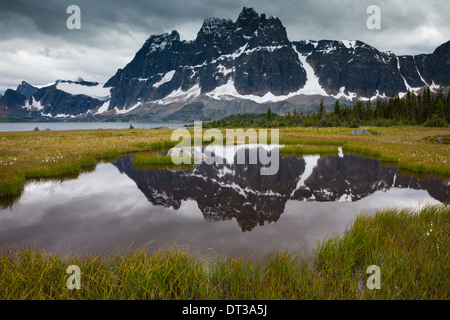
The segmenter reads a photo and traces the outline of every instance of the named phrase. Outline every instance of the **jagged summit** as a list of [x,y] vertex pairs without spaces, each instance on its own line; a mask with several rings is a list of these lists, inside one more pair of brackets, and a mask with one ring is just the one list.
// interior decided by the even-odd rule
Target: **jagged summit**
[[25,96],[25,97],[29,97],[33,95],[38,89],[37,87],[33,86],[25,81],[21,81],[23,82],[17,87],[16,91],[21,94]]
[[289,39],[288,41],[286,30],[278,18],[271,17],[267,19],[265,14],[258,15],[254,9],[244,7],[235,24],[235,28],[233,41],[244,41],[249,40],[249,47],[254,47],[264,45],[285,45],[289,44]]
[[175,30],[174,30],[169,34],[170,33],[166,33],[159,35],[153,35],[148,38],[144,46],[148,47],[149,54],[156,51],[160,51],[164,50],[167,46],[170,46],[173,42],[174,41],[179,41],[180,37],[179,33]]
[[258,13],[252,8],[244,7],[243,8],[243,9],[239,15],[238,20],[241,19],[258,19],[259,17]]
[[213,34],[222,35],[222,32],[227,32],[227,30],[231,29],[233,25],[233,21],[230,19],[210,18],[206,18],[208,19],[205,19],[203,24],[199,32],[200,33],[202,33],[206,35]]

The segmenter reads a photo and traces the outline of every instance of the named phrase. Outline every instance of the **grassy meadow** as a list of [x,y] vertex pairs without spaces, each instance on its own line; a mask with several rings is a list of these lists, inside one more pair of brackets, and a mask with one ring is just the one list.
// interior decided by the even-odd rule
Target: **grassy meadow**
[[[55,178],[70,175],[75,176],[81,172],[95,168],[97,162],[115,160],[118,156],[132,153],[136,154],[139,164],[167,164],[170,159],[151,152],[168,150],[178,143],[170,141],[172,130],[166,129],[135,129],[101,130],[47,131],[13,132],[0,132],[0,197],[19,195],[28,179]],[[399,168],[419,173],[431,173],[450,177],[450,146],[444,138],[450,136],[450,130],[446,128],[431,128],[406,126],[381,128],[382,134],[354,136],[349,135],[350,128],[280,128],[280,143],[287,146],[280,151],[285,155],[322,154],[338,153],[338,147],[342,145],[344,152],[374,156],[384,161],[397,164]]]
[[[350,229],[341,237],[333,236],[317,246],[312,255],[298,252],[275,252],[269,257],[223,257],[212,254],[205,257],[189,248],[179,248],[151,251],[144,249],[136,251],[77,257],[69,254],[62,256],[33,248],[3,250],[0,256],[0,300],[13,299],[449,299],[449,252],[450,210],[448,206],[423,207],[419,213],[395,208],[382,209],[374,216],[361,214]],[[0,132],[0,201],[4,206],[13,203],[20,195],[28,179],[75,179],[81,172],[93,170],[100,161],[112,161],[123,155],[134,154],[137,166],[170,166],[170,158],[157,153],[174,147],[178,143],[170,141],[172,129],[132,129],[98,130],[7,132]],[[356,136],[349,134],[351,128],[279,128],[280,143],[286,146],[280,151],[285,155],[324,154],[337,154],[340,146],[345,153],[354,153],[376,158],[410,173],[439,175],[442,179],[450,181],[450,128],[427,128],[419,126],[368,128],[382,133]],[[82,289],[68,290],[66,268],[73,264],[79,266],[82,272]],[[365,284],[368,275],[365,270],[371,265],[378,265],[381,270],[381,289],[369,290]]]
[[[363,214],[356,219],[354,226],[341,237],[331,236],[318,246],[312,254],[297,252],[274,252],[268,257],[251,256],[243,257],[223,257],[210,253],[204,256],[186,247],[152,251],[145,248],[134,251],[101,255],[75,256],[67,255],[61,256],[33,248],[11,249],[0,255],[0,300],[37,299],[181,299],[185,300],[200,299],[266,300],[275,299],[425,299],[448,300],[449,296],[450,208],[442,206],[427,206],[419,211],[384,209],[371,216]],[[65,271],[69,265],[77,265],[81,272],[80,280],[81,288],[69,290],[66,283],[69,276]],[[367,273],[367,268],[372,265],[380,267],[380,289],[370,289],[367,285],[371,272]]]

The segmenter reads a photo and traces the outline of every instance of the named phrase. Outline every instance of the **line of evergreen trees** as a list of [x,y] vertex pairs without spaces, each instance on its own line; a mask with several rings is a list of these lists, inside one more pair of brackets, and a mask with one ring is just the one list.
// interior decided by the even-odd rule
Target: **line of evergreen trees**
[[339,100],[336,100],[333,111],[327,113],[322,98],[318,110],[311,114],[303,115],[301,111],[297,113],[295,110],[293,114],[288,113],[283,116],[279,116],[273,113],[269,107],[266,115],[258,115],[241,117],[237,116],[226,119],[212,121],[206,124],[206,127],[250,127],[254,126],[263,127],[292,127],[296,126],[315,127],[326,127],[339,126],[358,127],[362,125],[384,126],[397,125],[420,125],[436,127],[446,127],[450,121],[450,89],[446,96],[443,87],[439,88],[436,93],[432,94],[430,88],[426,87],[423,91],[423,94],[416,94],[409,91],[401,98],[393,93],[390,98],[382,100],[378,100],[374,103],[370,101],[365,102],[361,101],[356,102],[353,106],[340,106]]

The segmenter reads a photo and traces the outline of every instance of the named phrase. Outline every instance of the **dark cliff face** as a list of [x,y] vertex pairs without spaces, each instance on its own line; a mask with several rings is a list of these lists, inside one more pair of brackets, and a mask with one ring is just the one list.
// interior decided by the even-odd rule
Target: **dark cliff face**
[[423,72],[423,76],[427,82],[431,85],[433,81],[436,85],[450,86],[450,40],[440,46],[430,55],[425,55],[422,60],[423,66],[422,68]]
[[[305,41],[295,42],[296,49],[308,56],[307,60],[313,67],[319,79],[320,84],[329,92],[336,95],[341,88],[345,88],[345,92],[355,92],[358,96],[369,97],[384,93],[389,96],[393,91],[397,92],[406,92],[407,89],[397,66],[397,57],[383,53],[372,47],[360,41],[350,41],[346,42],[329,40],[322,40],[317,42]],[[418,74],[415,71],[410,73]]]
[[[189,42],[180,41],[178,32],[150,37],[132,60],[124,69],[120,69],[105,85],[113,87],[110,108],[134,105],[138,101],[146,101],[157,100],[180,88],[185,91],[198,84],[202,93],[210,92],[232,80],[239,94],[252,94],[262,96],[268,92],[278,95],[282,95],[297,91],[306,83],[306,74],[288,38],[284,27],[279,19],[257,14],[252,8],[244,8],[235,23],[225,19],[210,18],[205,20],[195,40]],[[172,72],[170,80],[160,85],[156,86],[168,72]]]
[[[287,37],[286,30],[278,18],[271,17],[267,18],[265,14],[260,15],[250,8],[244,8],[235,22],[228,19],[209,18],[205,20],[194,41],[180,41],[178,33],[174,31],[170,34],[150,37],[131,62],[107,82],[106,86],[113,86],[110,108],[132,106],[139,102],[156,102],[177,90],[187,91],[198,84],[199,94],[205,95],[224,85],[231,83],[236,92],[241,95],[263,96],[268,93],[278,96],[284,96],[296,92],[305,86],[307,80],[305,67],[300,61],[298,53],[306,57],[306,61],[312,68],[327,96],[341,98],[340,91],[347,97],[354,93],[358,97],[390,96],[394,92],[404,92],[427,85],[436,84],[448,85],[448,57],[450,50],[447,44],[441,45],[432,55],[410,56],[397,56],[379,51],[375,48],[360,41],[342,41],[328,40],[291,42]],[[192,95],[188,100],[172,101],[186,104],[193,103],[198,95]],[[164,84],[155,86],[163,77],[166,77]]]
[[6,116],[6,115],[10,116],[15,115],[26,115],[27,113],[25,109],[23,109],[23,104],[24,106],[27,97],[14,90],[8,89],[3,96],[0,101],[0,115]]
[[25,81],[21,81],[23,82],[17,87],[16,91],[21,94],[28,98],[32,96],[37,90],[38,92],[38,88],[33,86],[29,84]]
[[[396,168],[382,167],[379,161],[350,155],[346,155],[342,157],[334,156],[319,158],[311,173],[306,173],[306,163],[304,158],[288,157],[280,157],[280,171],[274,176],[260,176],[260,165],[243,164],[239,165],[213,165],[201,164],[190,170],[179,171],[143,169],[136,169],[133,164],[132,157],[125,157],[113,162],[115,166],[133,180],[151,203],[177,209],[181,206],[181,200],[195,200],[207,221],[218,221],[235,219],[243,231],[248,231],[259,225],[278,221],[288,200],[309,201],[356,201],[366,197],[377,191],[385,191],[391,188],[411,188],[419,190],[427,190],[431,196],[442,202],[450,201],[450,187],[438,180],[431,179],[419,180],[415,178],[399,174]],[[303,183],[299,183],[303,177]]]
[[74,95],[57,89],[55,83],[54,85],[42,88],[35,92],[34,96],[29,99],[29,103],[32,104],[32,98],[40,103],[42,107],[42,113],[46,114],[50,114],[53,116],[57,116],[58,114],[73,115],[85,114],[90,110],[95,110],[103,104],[103,101],[84,95]]

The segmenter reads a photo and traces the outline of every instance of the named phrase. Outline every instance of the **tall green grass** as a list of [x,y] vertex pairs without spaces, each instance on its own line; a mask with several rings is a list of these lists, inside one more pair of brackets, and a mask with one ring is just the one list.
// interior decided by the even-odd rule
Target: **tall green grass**
[[[211,299],[418,299],[449,299],[450,208],[446,206],[426,206],[418,211],[403,209],[380,209],[375,215],[361,214],[343,236],[331,236],[317,246],[313,253],[299,252],[273,252],[267,258],[256,254],[244,257],[204,256],[186,247],[152,251],[147,248],[106,254],[78,256],[68,255],[61,256],[29,247],[4,250],[0,258],[0,299]],[[68,275],[65,271],[69,265],[78,265],[81,270],[81,290],[70,290],[65,286]],[[366,285],[367,269],[371,265],[378,265],[381,271],[381,289],[369,290]]]
[[134,157],[134,161],[133,159],[135,165],[140,165],[159,164],[172,164],[173,162],[171,156],[166,156],[158,154],[138,154]]
[[[450,208],[446,206],[436,207],[428,206],[417,212],[405,209],[384,210],[373,216],[362,214],[356,220],[352,228],[341,238],[331,238],[321,244],[318,248],[315,255],[315,267],[318,272],[326,271],[330,281],[340,282],[340,279],[346,279],[351,283],[361,279],[365,279],[365,271],[368,265],[378,265],[381,269],[381,290],[374,291],[366,290],[362,292],[364,298],[397,299],[448,299],[450,295],[449,286],[450,282],[448,265],[450,249]],[[344,295],[355,286],[344,286]]]
[[280,149],[280,154],[285,155],[294,155],[299,156],[311,154],[328,155],[334,154],[338,154],[338,151],[337,147],[321,146],[306,146],[288,145]]
[[[63,177],[69,175],[75,178],[81,173],[90,171],[94,169],[98,162],[103,161],[114,161],[121,155],[130,153],[130,151],[124,152],[120,152],[116,150],[108,150],[100,152],[93,152],[87,155],[76,157],[68,157],[63,161],[56,163],[37,163],[33,165],[27,165],[15,171],[8,172],[8,177],[4,182],[0,183],[0,197],[10,197],[19,194],[23,189],[27,180],[38,179]],[[150,143],[138,143],[133,146],[138,149],[131,151],[166,151],[179,142],[166,141],[162,140],[161,141]],[[146,164],[154,163],[156,164],[169,163],[170,158],[161,157],[143,157],[139,160]],[[2,172],[0,172],[1,177]]]
[[290,139],[279,139],[279,144],[284,145],[304,145],[325,146],[343,146],[349,143],[347,142],[349,141],[331,140],[310,140]]
[[386,155],[380,151],[365,147],[361,147],[349,145],[344,145],[342,148],[344,152],[349,153],[353,153],[358,155],[362,155],[378,159],[384,163],[389,164],[396,164],[399,168],[410,172],[411,173],[426,173],[447,177],[450,175],[450,167],[446,166],[439,166],[435,165],[431,166],[420,164],[411,163],[407,161],[398,159],[394,157]]
[[[363,147],[354,146],[348,145],[343,146],[343,152],[356,153],[371,156],[377,157],[381,157],[382,155],[382,153],[380,151],[369,148]],[[394,158],[390,159],[393,160],[393,159]]]

